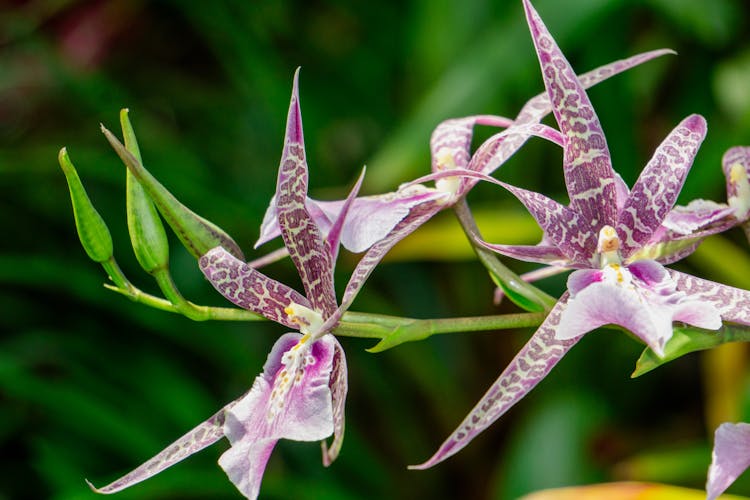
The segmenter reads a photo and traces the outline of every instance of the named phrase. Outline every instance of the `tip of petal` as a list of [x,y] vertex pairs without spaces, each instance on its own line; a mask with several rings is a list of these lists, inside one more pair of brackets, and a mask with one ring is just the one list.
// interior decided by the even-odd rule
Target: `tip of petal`
[[89,488],[94,492],[100,494],[109,494],[110,492],[103,490],[105,489],[100,489],[94,486],[88,479],[84,479]]
[[684,120],[684,125],[692,132],[703,134],[705,134],[707,127],[707,123],[705,119],[702,115],[697,114],[693,114]]

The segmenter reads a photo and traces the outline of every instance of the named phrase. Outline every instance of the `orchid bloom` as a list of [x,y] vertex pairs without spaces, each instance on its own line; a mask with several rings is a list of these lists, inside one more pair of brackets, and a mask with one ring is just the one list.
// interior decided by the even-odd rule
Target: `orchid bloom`
[[426,469],[456,453],[536,386],[584,334],[607,324],[619,325],[632,332],[659,354],[671,336],[673,320],[704,328],[717,330],[724,320],[750,325],[750,292],[726,286],[667,269],[659,262],[638,256],[674,204],[706,130],[705,120],[698,115],[689,116],[678,125],[659,146],[632,189],[628,189],[613,169],[604,134],[586,92],[549,32],[528,0],[524,0],[525,11],[554,114],[564,139],[564,173],[571,206],[565,206],[537,193],[504,184],[527,208],[544,231],[543,242],[535,246],[485,245],[493,250],[522,260],[575,268],[568,281],[568,288],[543,323],[461,424],[428,461],[412,468]]
[[[384,239],[392,241],[391,246],[413,231],[442,209],[450,207],[467,194],[479,180],[491,174],[503,164],[533,135],[540,136],[562,146],[563,139],[557,131],[538,123],[553,110],[548,95],[544,92],[529,100],[514,120],[500,116],[482,115],[447,120],[439,124],[432,134],[430,144],[432,174],[403,185],[396,192],[360,197],[354,200],[343,223],[340,239],[343,246],[354,253],[362,252]],[[581,85],[588,88],[629,69],[673,51],[662,49],[640,54],[599,67],[580,76]],[[307,197],[305,205],[312,218],[325,234],[337,219],[345,201],[319,201]],[[277,219],[277,200],[273,198],[268,208],[261,226],[259,239],[255,243],[255,248],[281,235]],[[476,124],[506,129],[488,138],[472,157],[471,150],[473,131]],[[434,189],[418,183],[436,179]],[[400,223],[399,231],[392,231]]]
[[706,487],[707,495],[707,500],[716,500],[750,465],[750,423],[723,423],[716,429],[714,447],[712,454],[712,462],[709,468]]
[[[333,283],[333,271],[342,223],[361,183],[361,176],[324,241],[321,231],[304,206],[308,177],[298,93],[298,74],[295,75],[284,148],[279,171],[277,189],[279,227],[290,255],[298,270],[306,292],[305,296],[255,270],[221,247],[213,248],[199,259],[200,267],[205,276],[220,293],[235,304],[300,332],[282,335],[274,345],[260,374],[251,389],[137,469],[107,486],[94,490],[100,493],[114,493],[146,479],[226,436],[232,446],[219,458],[219,464],[242,494],[248,498],[257,498],[265,466],[276,443],[281,438],[302,441],[317,441],[335,435],[330,448],[322,441],[323,463],[328,466],[337,456],[342,443],[344,427],[344,405],[347,389],[347,369],[343,350],[331,332],[347,308],[337,306]],[[358,286],[349,291],[350,302],[356,293]]]

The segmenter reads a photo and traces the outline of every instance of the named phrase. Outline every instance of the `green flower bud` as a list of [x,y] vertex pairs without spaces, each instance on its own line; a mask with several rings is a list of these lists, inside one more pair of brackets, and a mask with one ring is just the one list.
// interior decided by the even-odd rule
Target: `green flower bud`
[[175,232],[183,244],[196,259],[200,257],[216,246],[221,246],[237,258],[245,260],[239,247],[226,232],[214,224],[196,214],[182,204],[160,183],[146,170],[138,159],[122,145],[112,133],[102,126],[102,130],[108,140],[117,153],[145,190],[165,220]]
[[113,246],[110,233],[104,221],[91,202],[67,153],[66,148],[62,148],[59,153],[58,158],[59,163],[65,175],[70,192],[75,222],[80,241],[89,257],[95,262],[102,263],[111,259],[113,255]]
[[[146,272],[152,274],[159,270],[167,268],[169,263],[169,249],[167,237],[162,223],[154,205],[141,184],[131,171],[126,170],[126,204],[128,228],[132,246],[136,257],[139,263]],[[123,109],[120,113],[120,119],[126,148],[140,163],[141,157],[134,131],[128,117],[128,109]]]

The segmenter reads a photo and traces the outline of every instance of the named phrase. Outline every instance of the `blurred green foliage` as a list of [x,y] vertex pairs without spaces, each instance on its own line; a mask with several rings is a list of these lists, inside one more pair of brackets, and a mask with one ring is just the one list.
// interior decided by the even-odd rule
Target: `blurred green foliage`
[[[249,387],[281,329],[271,324],[199,323],[134,304],[103,289],[104,272],[86,256],[77,240],[65,180],[55,160],[60,147],[67,146],[94,203],[112,230],[116,255],[126,274],[144,290],[157,291],[130,251],[125,220],[125,169],[99,132],[99,121],[116,131],[119,108],[129,107],[146,167],[190,208],[225,228],[249,255],[274,185],[293,70],[302,65],[301,94],[313,197],[340,198],[363,164],[369,164],[363,192],[386,191],[429,170],[428,134],[442,119],[482,112],[514,116],[524,101],[543,89],[519,0],[414,0],[403,3],[277,0],[233,2],[31,0],[4,7],[0,21],[0,295],[0,443],[0,498],[93,499],[82,478],[101,485],[134,467]],[[451,431],[529,335],[528,331],[441,336],[375,355],[366,341],[345,338],[350,378],[345,446],[337,463],[325,471],[317,444],[280,442],[269,464],[261,493],[263,498],[510,498],[538,488],[619,478],[660,480],[659,470],[616,466],[639,454],[709,448],[702,415],[701,377],[696,355],[680,359],[634,381],[628,378],[641,347],[617,332],[589,335],[530,396],[456,457],[428,472],[407,472],[405,465],[423,461]],[[740,0],[539,0],[534,4],[579,72],[645,50],[669,46],[681,55],[657,60],[590,90],[619,172],[631,184],[659,141],[683,116],[695,111],[707,117],[710,130],[680,200],[702,197],[724,201],[720,155],[731,145],[750,143],[750,7]],[[492,283],[470,254],[420,261],[412,251],[379,267],[355,304],[355,310],[423,317],[441,317],[513,311],[512,306],[492,307]],[[120,499],[237,498],[215,461],[226,444],[220,444],[120,495]],[[560,150],[533,140],[499,174],[504,180],[546,192],[561,193]],[[174,237],[171,269],[183,293],[194,302],[223,305]],[[494,186],[479,186],[469,201],[497,214],[491,232],[502,234],[503,213],[516,220],[522,209]],[[700,488],[709,458],[674,462],[663,480]],[[728,268],[709,257],[683,263],[704,278]],[[276,278],[298,286],[292,266],[286,261],[267,269]],[[339,264],[339,284],[345,282],[354,260],[345,254]],[[543,283],[549,293],[560,294],[563,277]],[[739,244],[747,260],[747,243],[734,233],[727,236]],[[515,222],[501,242],[527,237],[513,234]],[[746,479],[731,491],[750,493]]]

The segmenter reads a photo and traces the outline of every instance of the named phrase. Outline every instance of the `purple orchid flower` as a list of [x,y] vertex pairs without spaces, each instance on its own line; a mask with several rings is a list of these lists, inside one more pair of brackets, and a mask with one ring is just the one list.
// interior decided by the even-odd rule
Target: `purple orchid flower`
[[[265,466],[278,439],[305,441],[323,440],[333,434],[331,447],[322,441],[323,462],[327,467],[337,456],[342,445],[344,426],[344,406],[347,389],[347,369],[343,349],[331,332],[347,308],[337,306],[333,283],[333,271],[343,222],[363,180],[361,176],[324,239],[320,229],[305,207],[308,176],[298,95],[298,71],[294,78],[284,149],[279,170],[276,198],[278,202],[278,222],[287,249],[299,273],[305,289],[305,296],[255,270],[220,246],[212,249],[199,259],[201,270],[218,291],[235,304],[300,332],[284,334],[275,343],[260,374],[250,390],[138,468],[107,486],[94,490],[100,493],[114,493],[150,477],[224,437],[230,441],[231,447],[219,458],[219,464],[242,494],[248,498],[257,498]],[[357,291],[353,286],[349,293],[352,300]]]
[[709,468],[706,487],[707,495],[707,500],[716,500],[750,465],[750,423],[723,423],[716,429],[714,447],[712,454],[712,462]]
[[544,231],[543,241],[537,246],[486,245],[492,249],[514,258],[578,269],[569,276],[568,287],[543,323],[459,426],[432,457],[414,469],[429,468],[456,453],[536,386],[584,334],[606,324],[616,324],[632,332],[659,354],[671,336],[673,321],[680,321],[703,328],[718,329],[724,321],[750,324],[750,292],[718,284],[664,268],[662,263],[638,256],[672,208],[706,130],[705,120],[697,114],[687,117],[663,141],[630,191],[613,170],[604,134],[586,92],[554,40],[529,1],[524,0],[524,7],[554,115],[564,139],[564,173],[571,205],[564,206],[540,194],[504,184],[530,211]]
[[[543,92],[528,101],[514,120],[500,116],[482,115],[447,120],[438,125],[432,134],[430,144],[432,174],[403,185],[394,192],[355,198],[341,229],[341,244],[354,253],[364,252],[387,235],[398,236],[393,245],[438,212],[451,206],[468,193],[478,181],[494,172],[504,163],[534,134],[561,145],[563,140],[558,131],[539,123],[552,109],[548,95]],[[629,69],[662,55],[674,53],[670,50],[662,49],[640,54],[599,67],[580,76],[581,85],[588,88]],[[307,197],[306,208],[325,235],[343,208],[343,201],[318,201]],[[281,235],[277,219],[277,201],[273,198],[261,223],[260,236],[255,244],[255,248]],[[471,150],[473,131],[476,124],[506,129],[489,138],[472,157]],[[417,183],[436,179],[436,186],[432,188]],[[400,230],[393,234],[393,229],[403,221]]]

